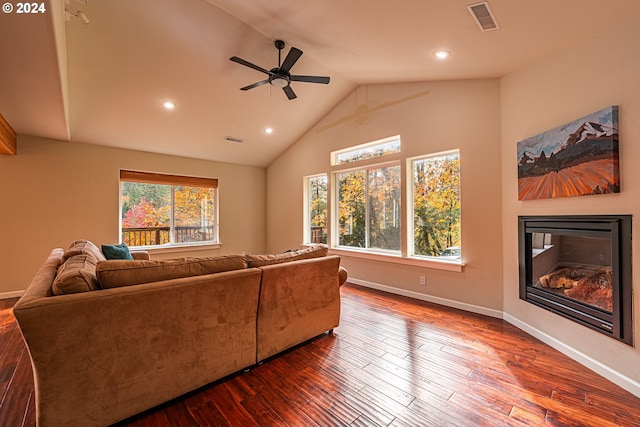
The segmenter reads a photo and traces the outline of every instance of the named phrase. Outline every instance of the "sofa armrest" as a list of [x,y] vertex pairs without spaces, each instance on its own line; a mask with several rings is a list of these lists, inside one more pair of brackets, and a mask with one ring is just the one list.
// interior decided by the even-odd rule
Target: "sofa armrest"
[[338,274],[339,278],[339,285],[341,286],[345,284],[348,279],[348,271],[342,265],[341,267],[340,265]]
[[339,256],[326,256],[283,263],[260,267],[262,275],[258,314],[257,331],[258,335],[257,360],[261,361],[338,326],[340,319],[340,292],[338,274],[340,260]]
[[149,252],[147,251],[132,251],[130,252],[134,260],[150,260]]

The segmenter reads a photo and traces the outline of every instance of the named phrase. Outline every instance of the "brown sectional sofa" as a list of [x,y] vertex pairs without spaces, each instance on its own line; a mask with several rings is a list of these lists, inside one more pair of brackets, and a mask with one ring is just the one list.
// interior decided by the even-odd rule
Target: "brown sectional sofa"
[[252,256],[234,255],[211,258],[189,258],[153,261],[143,254],[134,254],[134,261],[94,259],[102,256],[91,242],[79,241],[66,250],[54,249],[14,308],[14,313],[31,357],[35,384],[37,426],[107,426],[214,381],[239,371],[338,326],[340,314],[340,285],[346,281],[346,272],[340,265],[339,257],[326,255],[326,248],[311,248],[285,254]]

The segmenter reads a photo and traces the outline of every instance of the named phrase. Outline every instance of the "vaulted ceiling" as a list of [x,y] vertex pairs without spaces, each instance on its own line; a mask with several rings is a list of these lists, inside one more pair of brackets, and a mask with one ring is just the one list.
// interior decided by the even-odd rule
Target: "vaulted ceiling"
[[[0,112],[19,134],[266,167],[356,87],[381,83],[500,77],[609,30],[624,21],[640,15],[640,0],[489,0],[489,4],[500,29],[482,32],[466,7],[475,0],[402,0],[398,2],[375,0],[329,0],[306,2],[287,0],[67,0],[47,0],[45,13],[32,14],[4,13],[0,15]],[[329,85],[292,82],[297,98],[289,101],[281,89],[267,84],[244,92],[238,89],[264,79],[266,75],[228,60],[235,55],[268,70],[279,65],[274,39],[286,41],[283,57],[293,45],[304,52],[292,69],[291,74],[330,76]],[[446,61],[437,60],[432,53],[439,48],[452,52]],[[164,100],[172,100],[177,106],[170,112],[161,107]],[[598,51],[583,64],[576,64],[576,72],[598,58]],[[242,144],[225,141],[226,135],[245,140]],[[65,21],[65,10],[79,16]],[[266,126],[273,129],[272,135],[264,132]],[[91,22],[84,25],[81,14]]]

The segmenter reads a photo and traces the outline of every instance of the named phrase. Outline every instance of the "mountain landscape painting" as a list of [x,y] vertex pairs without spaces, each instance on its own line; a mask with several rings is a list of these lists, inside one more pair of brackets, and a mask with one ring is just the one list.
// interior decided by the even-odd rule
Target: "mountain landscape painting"
[[582,118],[517,143],[518,165],[518,200],[528,200],[614,193],[620,192],[618,141],[618,106],[611,106]]

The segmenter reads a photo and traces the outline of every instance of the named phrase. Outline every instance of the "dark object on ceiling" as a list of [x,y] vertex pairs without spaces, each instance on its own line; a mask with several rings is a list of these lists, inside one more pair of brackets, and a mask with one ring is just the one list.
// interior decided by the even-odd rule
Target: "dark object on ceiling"
[[301,56],[303,52],[292,46],[283,62],[281,62],[281,52],[285,45],[284,41],[280,40],[275,40],[275,46],[278,50],[278,67],[268,70],[235,56],[231,57],[230,60],[261,72],[267,74],[268,78],[250,85],[240,88],[245,91],[268,83],[276,87],[282,88],[289,100],[295,99],[297,97],[290,85],[293,81],[310,83],[329,84],[330,77],[294,75],[290,74],[291,69]]

